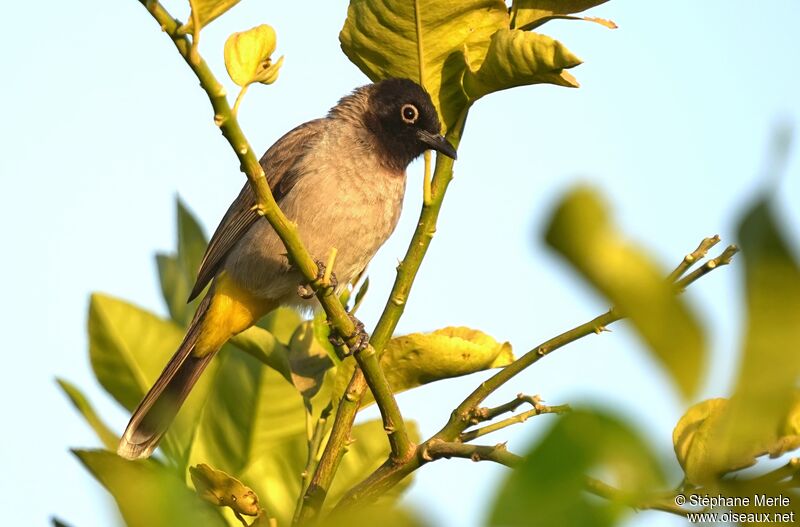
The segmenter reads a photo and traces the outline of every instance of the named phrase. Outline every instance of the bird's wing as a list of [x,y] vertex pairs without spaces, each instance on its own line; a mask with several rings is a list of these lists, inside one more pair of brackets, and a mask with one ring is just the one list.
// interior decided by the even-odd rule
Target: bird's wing
[[[211,238],[200,266],[195,284],[189,297],[190,302],[201,293],[216,274],[220,266],[229,252],[240,239],[260,217],[254,209],[256,198],[249,184],[245,184],[241,192],[231,205]],[[319,139],[325,127],[325,119],[317,119],[301,125],[289,132],[281,138],[265,153],[260,162],[264,170],[275,200],[279,203],[287,195],[302,176],[302,172],[295,169],[300,161],[308,150],[309,146]]]

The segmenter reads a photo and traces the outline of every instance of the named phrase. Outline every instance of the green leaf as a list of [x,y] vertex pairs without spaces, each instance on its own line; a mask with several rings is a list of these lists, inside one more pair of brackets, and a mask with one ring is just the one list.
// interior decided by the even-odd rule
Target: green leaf
[[582,62],[559,42],[544,35],[517,30],[501,29],[493,35],[484,61],[476,68],[469,67],[464,75],[463,86],[469,98],[475,100],[489,93],[518,86],[545,83],[569,87],[578,87],[577,81],[568,73],[562,70],[578,66]]
[[296,310],[286,307],[279,307],[268,314],[259,321],[257,325],[262,328],[268,331],[284,346],[288,346],[292,336],[299,324],[303,321]]
[[[218,364],[217,372],[202,410],[189,457],[190,465],[206,463],[231,474],[238,475],[248,462],[254,429],[258,424],[256,419],[261,393],[262,373],[266,370],[258,360],[226,345],[215,360]],[[279,383],[286,384],[282,379]]]
[[201,464],[190,467],[189,472],[197,494],[206,501],[215,505],[228,507],[241,514],[251,516],[259,515],[260,510],[258,498],[254,492],[235,478],[223,471],[214,469],[206,464]]
[[420,81],[417,18],[420,22],[424,77],[421,83],[430,94],[443,120],[444,131],[451,128],[469,103],[460,85],[467,66],[464,54],[465,44],[468,49],[468,62],[475,67],[486,54],[491,36],[495,31],[510,27],[506,4],[499,0],[466,0],[459,2],[441,2],[433,0],[421,0],[409,2],[351,0],[347,17],[340,35],[340,41],[344,52],[373,82],[390,77],[400,77]]
[[[204,27],[237,4],[241,0],[190,0],[193,10],[196,9],[197,15],[199,19],[200,28]],[[184,34],[193,33],[194,29],[194,19],[191,15],[188,21],[179,28],[179,33]]]
[[128,527],[174,527],[180,525],[194,525],[227,527],[227,524],[213,507],[202,500],[183,483],[174,473],[152,460],[127,461],[112,452],[95,450],[76,450],[72,451],[102,485],[111,492]]
[[[191,464],[206,463],[224,471],[239,479],[255,491],[263,505],[283,523],[291,519],[300,483],[300,474],[305,466],[307,454],[305,409],[302,398],[296,388],[275,371],[248,355],[232,350],[222,350],[220,369],[203,412],[189,459]],[[320,397],[329,396],[329,392],[319,394]]]
[[688,396],[696,391],[700,381],[706,352],[704,334],[693,313],[664,278],[666,274],[642,251],[623,238],[613,225],[606,206],[595,192],[587,188],[579,188],[570,192],[557,207],[546,233],[546,241],[569,262],[593,286],[614,304],[616,309],[628,317],[648,347],[667,369],[684,395]]
[[171,254],[157,253],[156,260],[162,296],[172,320],[182,326],[187,326],[191,319],[193,310],[187,301],[192,285],[188,276],[183,272],[177,256]]
[[514,0],[511,10],[511,27],[526,30],[533,29],[554,18],[581,19],[596,22],[607,27],[617,27],[612,22],[590,17],[573,17],[568,15],[580,12],[604,3],[609,0]]
[[745,420],[736,425],[736,436],[732,441],[748,442],[758,439],[761,435],[784,422],[795,403],[797,382],[800,377],[800,354],[797,347],[800,342],[800,269],[783,234],[779,231],[769,202],[765,200],[756,204],[743,219],[739,229],[739,236],[745,270],[746,325],[742,363],[737,387],[732,402],[735,418]]
[[[436,381],[466,375],[487,369],[503,367],[513,362],[514,358],[511,346],[508,342],[500,343],[481,331],[463,327],[446,327],[427,334],[417,333],[395,338],[390,341],[381,357],[381,365],[394,394]],[[343,395],[355,367],[354,358],[348,358],[338,367],[334,384],[334,398],[338,400]],[[367,392],[362,399],[362,408],[375,401],[371,393]]]
[[[89,311],[89,348],[91,364],[96,377],[105,390],[126,409],[133,410],[153,384],[183,338],[183,329],[133,305],[106,295],[96,293],[91,296]],[[179,460],[191,440],[197,421],[197,416],[214,373],[216,360],[212,362],[190,394],[162,444],[167,454],[175,460]]]
[[115,450],[117,446],[119,439],[96,413],[91,404],[79,388],[65,380],[57,378],[56,381],[75,407],[95,432],[105,447],[110,450]]
[[354,314],[357,312],[369,289],[370,281],[368,276],[364,280],[355,296],[354,304],[350,311]]
[[584,490],[587,473],[602,474],[607,483],[619,488],[629,497],[646,496],[663,485],[664,478],[656,460],[646,443],[629,427],[611,415],[580,410],[560,417],[541,442],[534,446],[502,485],[491,516],[490,525],[537,527],[588,527],[613,525],[625,507],[616,503],[589,499]]
[[196,309],[199,299],[187,305],[187,299],[196,279],[200,264],[204,255],[207,244],[207,240],[197,220],[181,199],[176,197],[177,250],[175,254],[157,254],[156,258],[162,294],[172,319],[181,326],[188,326]]
[[227,38],[224,48],[225,66],[232,80],[241,87],[254,83],[270,84],[277,80],[278,73],[283,61],[282,56],[274,64],[270,58],[276,47],[276,35],[274,30],[270,25],[263,24],[242,32],[234,33]]
[[315,330],[316,326],[315,321],[311,320],[300,324],[296,330],[290,342],[289,351],[289,359],[292,381],[305,400],[309,400],[319,392],[326,372],[333,366],[328,350],[320,343]]
[[178,248],[177,252],[178,258],[182,271],[189,279],[190,284],[193,285],[198,273],[202,260],[204,256],[208,241],[199,223],[195,217],[179,197],[176,198],[177,214],[178,238]]
[[233,345],[257,359],[261,362],[274,369],[284,377],[287,381],[292,382],[291,377],[291,370],[288,355],[288,349],[276,339],[274,335],[268,331],[258,326],[253,326],[233,337],[230,341]]
[[371,80],[376,81],[390,77],[410,78],[419,81],[428,90],[442,118],[445,132],[450,129],[473,101],[486,94],[516,86],[543,83],[577,87],[577,81],[563,69],[577,66],[581,62],[562,45],[549,37],[512,30],[507,6],[500,0],[469,0],[461,2],[439,2],[432,0],[405,2],[351,0],[348,12],[348,17],[339,36],[343,51]]

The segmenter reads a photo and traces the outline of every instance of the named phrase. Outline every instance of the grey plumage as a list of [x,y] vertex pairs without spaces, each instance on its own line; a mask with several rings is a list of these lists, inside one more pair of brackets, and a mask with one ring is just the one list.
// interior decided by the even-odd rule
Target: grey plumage
[[[341,284],[346,284],[359,274],[393,231],[399,218],[406,181],[405,169],[410,162],[430,147],[455,158],[455,149],[439,135],[440,124],[429,95],[411,80],[391,79],[357,89],[331,109],[327,117],[308,122],[287,133],[266,152],[261,161],[275,199],[286,216],[296,224],[301,239],[313,257],[325,258],[334,247],[339,251],[333,270]],[[134,413],[120,443],[118,454],[131,459],[150,455],[167,429],[183,401],[218,348],[199,352],[203,330],[213,319],[214,279],[223,273],[248,295],[263,300],[267,306],[305,304],[296,293],[303,277],[289,264],[283,244],[268,222],[253,210],[256,201],[249,185],[245,185],[226,213],[209,243],[189,300],[196,297],[210,284],[209,292],[203,300],[180,347]],[[253,322],[266,313],[257,313]]]

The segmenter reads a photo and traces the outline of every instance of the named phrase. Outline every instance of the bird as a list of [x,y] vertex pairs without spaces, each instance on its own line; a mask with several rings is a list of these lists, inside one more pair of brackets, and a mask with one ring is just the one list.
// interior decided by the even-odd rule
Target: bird
[[[338,253],[332,271],[341,287],[357,277],[397,226],[406,184],[406,169],[413,160],[431,148],[455,160],[457,150],[441,135],[441,123],[429,93],[410,79],[392,78],[360,87],[343,97],[324,117],[301,124],[284,135],[259,159],[274,197],[284,214],[296,224],[300,238],[312,256],[326,255],[335,247]],[[284,245],[267,220],[258,214],[254,191],[247,183],[228,209],[209,242],[188,300],[192,301],[207,289],[178,349],[133,413],[116,450],[122,458],[135,459],[150,457],[200,375],[228,339],[255,324],[262,317],[279,306],[314,309],[313,300],[297,294],[304,278],[288,259]]]

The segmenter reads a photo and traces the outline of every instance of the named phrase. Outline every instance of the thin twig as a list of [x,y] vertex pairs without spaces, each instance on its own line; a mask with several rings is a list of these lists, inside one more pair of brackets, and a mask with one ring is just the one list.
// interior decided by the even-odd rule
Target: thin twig
[[472,410],[470,414],[470,424],[478,424],[482,422],[491,420],[498,416],[508,412],[513,412],[521,405],[527,403],[535,408],[541,403],[541,399],[539,395],[530,396],[519,392],[515,398],[508,402],[493,408],[483,407],[479,407]]
[[736,253],[738,253],[739,249],[736,245],[729,245],[720,255],[706,262],[700,267],[696,269],[691,273],[687,275],[676,283],[677,287],[682,290],[695,281],[717,268],[729,264]]
[[521,457],[508,451],[504,442],[493,446],[487,445],[470,445],[457,442],[449,442],[433,439],[419,446],[421,455],[426,461],[431,461],[442,458],[448,458],[456,457],[470,459],[473,461],[491,461],[499,463],[509,467],[515,467],[522,461]]
[[703,239],[695,250],[691,253],[687,254],[681,262],[670,274],[667,279],[668,282],[675,282],[679,279],[697,262],[703,259],[712,247],[719,243],[720,239],[719,234]]
[[333,401],[331,401],[322,411],[317,421],[309,438],[308,445],[308,456],[306,465],[301,475],[301,491],[298,495],[293,521],[297,521],[302,507],[303,499],[306,490],[310,485],[313,474],[318,462],[318,457],[319,451],[325,437],[326,426],[333,409]]
[[303,524],[316,517],[320,512],[329,489],[342,458],[349,440],[352,424],[361,401],[361,395],[367,386],[363,373],[357,366],[337,409],[337,414],[326,445],[308,486],[302,495],[302,501],[293,521],[293,525]]
[[475,429],[466,431],[460,434],[458,440],[462,442],[469,442],[477,438],[499,430],[515,424],[522,423],[531,417],[546,414],[560,414],[568,412],[572,409],[567,405],[548,406],[538,404],[532,409],[489,425]]
[[663,498],[659,497],[643,499],[640,497],[635,497],[603,482],[596,479],[587,477],[585,480],[585,489],[589,492],[605,499],[623,504],[636,510],[657,510],[674,514],[685,518],[687,511],[675,504],[674,497]]
[[800,477],[800,458],[795,457],[790,459],[787,463],[776,469],[748,480],[746,480],[746,484],[756,487],[764,487],[767,485],[777,483],[789,478],[795,478]]

